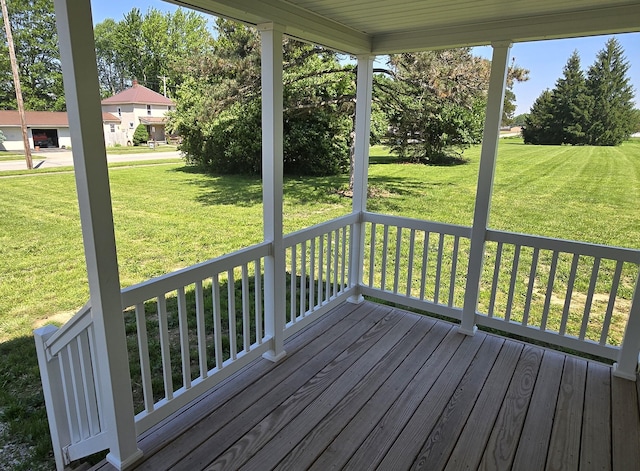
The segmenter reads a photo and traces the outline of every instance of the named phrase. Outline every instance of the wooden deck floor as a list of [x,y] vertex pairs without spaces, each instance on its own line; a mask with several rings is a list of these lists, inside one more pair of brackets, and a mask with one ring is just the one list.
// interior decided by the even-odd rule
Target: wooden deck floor
[[[367,302],[360,305],[343,304],[287,342],[287,359],[276,365],[261,359],[179,414],[146,433],[139,443],[146,457],[136,470],[266,470],[270,469],[429,470],[485,469],[544,470],[640,470],[640,422],[637,384],[612,377],[608,366],[480,332],[473,337],[462,336],[452,324]],[[98,465],[95,469],[108,470],[108,465]]]

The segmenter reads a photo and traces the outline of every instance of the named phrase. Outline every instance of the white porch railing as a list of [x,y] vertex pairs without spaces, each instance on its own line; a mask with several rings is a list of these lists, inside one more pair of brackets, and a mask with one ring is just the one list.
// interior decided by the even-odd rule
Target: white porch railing
[[[639,274],[640,251],[628,249],[489,230],[486,237],[483,274],[479,288],[475,320],[477,324],[581,352],[614,360],[618,359]],[[471,228],[370,213],[366,213],[367,232],[362,293],[381,299],[457,319],[461,317]]]
[[[268,313],[264,312],[264,260],[272,254],[272,243],[264,243],[124,289],[122,293],[134,401],[136,433],[142,433],[269,350],[272,340],[263,334]],[[288,337],[347,298],[357,293],[461,320],[470,246],[471,228],[371,213],[353,214],[288,235],[284,239],[287,294],[282,336]],[[619,356],[640,265],[640,251],[496,231],[487,231],[483,272],[478,292],[475,323],[612,360]],[[56,458],[60,465],[103,449],[105,440],[100,402],[100,358],[96,358],[90,307],[85,306],[69,323],[59,330],[51,326],[36,331],[36,342]],[[355,256],[355,224],[361,224],[366,236],[362,256]],[[363,278],[359,286],[351,286],[351,259],[363,264]],[[632,364],[638,350],[631,341],[626,362]]]
[[[134,401],[136,430],[139,435],[269,350],[271,340],[264,333],[265,317],[270,314],[264,312],[264,259],[271,255],[272,244],[264,243],[123,289],[122,295]],[[47,326],[34,332],[56,460],[60,469],[72,461],[105,449],[107,429],[103,431],[99,395],[100,359],[95,357],[91,312],[88,305],[61,329]],[[349,274],[348,265],[352,227],[358,216],[351,215],[287,235],[284,240],[287,251],[287,306],[285,331],[281,335],[288,337],[344,300],[353,290],[348,286]]]

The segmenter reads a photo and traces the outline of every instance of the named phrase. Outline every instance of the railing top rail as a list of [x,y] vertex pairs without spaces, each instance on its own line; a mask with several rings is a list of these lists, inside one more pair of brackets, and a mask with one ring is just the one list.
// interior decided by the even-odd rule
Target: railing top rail
[[486,238],[487,241],[499,242],[542,249],[588,256],[598,257],[602,259],[607,259],[640,264],[640,250],[567,240],[502,231],[492,230],[488,230]]
[[146,281],[123,289],[122,294],[123,307],[129,307],[157,296],[162,293],[166,293],[176,289],[202,280],[227,270],[227,269],[241,265],[269,255],[272,249],[272,242],[263,242],[227,255],[219,257],[164,275]]
[[398,226],[405,228],[452,235],[467,238],[471,238],[471,227],[430,221],[404,217],[388,215],[377,213],[363,212],[364,222],[369,222],[379,224]]
[[50,337],[46,340],[46,346],[50,355],[54,356],[90,325],[92,321],[91,312],[91,304],[89,300],[64,326],[59,329]]
[[359,213],[351,213],[335,219],[325,222],[288,234],[284,238],[284,244],[287,248],[312,238],[317,237],[326,233],[354,223],[358,221],[359,217]]

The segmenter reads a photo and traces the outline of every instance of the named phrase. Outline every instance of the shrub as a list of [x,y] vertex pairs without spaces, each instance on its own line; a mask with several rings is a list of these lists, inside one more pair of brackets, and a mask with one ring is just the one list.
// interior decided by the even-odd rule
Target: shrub
[[139,124],[135,130],[133,137],[133,140],[134,146],[138,146],[147,142],[149,138],[149,137],[146,126],[142,124]]

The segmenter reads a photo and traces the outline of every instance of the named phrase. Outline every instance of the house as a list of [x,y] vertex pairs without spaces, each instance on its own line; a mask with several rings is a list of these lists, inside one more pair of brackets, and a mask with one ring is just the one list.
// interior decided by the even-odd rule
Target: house
[[175,103],[168,98],[140,84],[134,79],[132,87],[101,101],[102,111],[118,118],[119,122],[104,122],[105,141],[107,146],[119,145],[131,145],[133,141],[133,135],[137,126],[141,124],[146,126],[150,141],[166,142],[167,137],[165,132],[166,120],[166,113],[175,108]]
[[[25,115],[27,127],[27,133],[31,149],[39,148],[71,148],[71,141],[69,129],[68,117],[66,112],[33,111],[26,111]],[[0,143],[0,150],[9,151],[23,151],[24,147],[19,112],[14,110],[0,110],[0,129],[3,133],[5,138],[4,142]],[[108,113],[103,113],[103,123],[120,123],[119,119]]]
[[[499,231],[489,227],[494,172],[511,43],[515,42],[640,31],[640,0],[544,0],[507,4],[500,0],[350,0],[181,0],[176,3],[257,26],[262,38],[263,243],[122,289],[120,285],[106,155],[96,155],[92,143],[102,138],[99,92],[93,47],[90,1],[55,0],[67,100],[90,295],[90,301],[63,327],[46,326],[34,332],[57,469],[100,450],[109,450],[101,469],[126,469],[145,459],[141,469],[330,469],[544,469],[639,469],[640,417],[636,382],[640,349],[640,250]],[[367,209],[368,153],[374,56],[388,53],[490,44],[493,52],[473,223],[469,227],[375,213]],[[353,55],[358,61],[353,209],[351,214],[290,234],[283,234],[283,104],[282,39],[285,34]],[[364,300],[364,296],[454,319],[453,325]],[[614,362],[613,366],[532,345],[534,340]],[[613,324],[624,328],[623,343],[614,346],[608,337]],[[479,326],[517,335],[517,342],[477,331]],[[550,322],[550,308],[559,312],[558,323]],[[530,307],[535,297],[541,309],[535,316]],[[501,283],[501,266],[511,267]],[[401,256],[410,268],[400,269]],[[160,359],[152,364],[150,350]],[[575,281],[586,273],[586,283]]]

